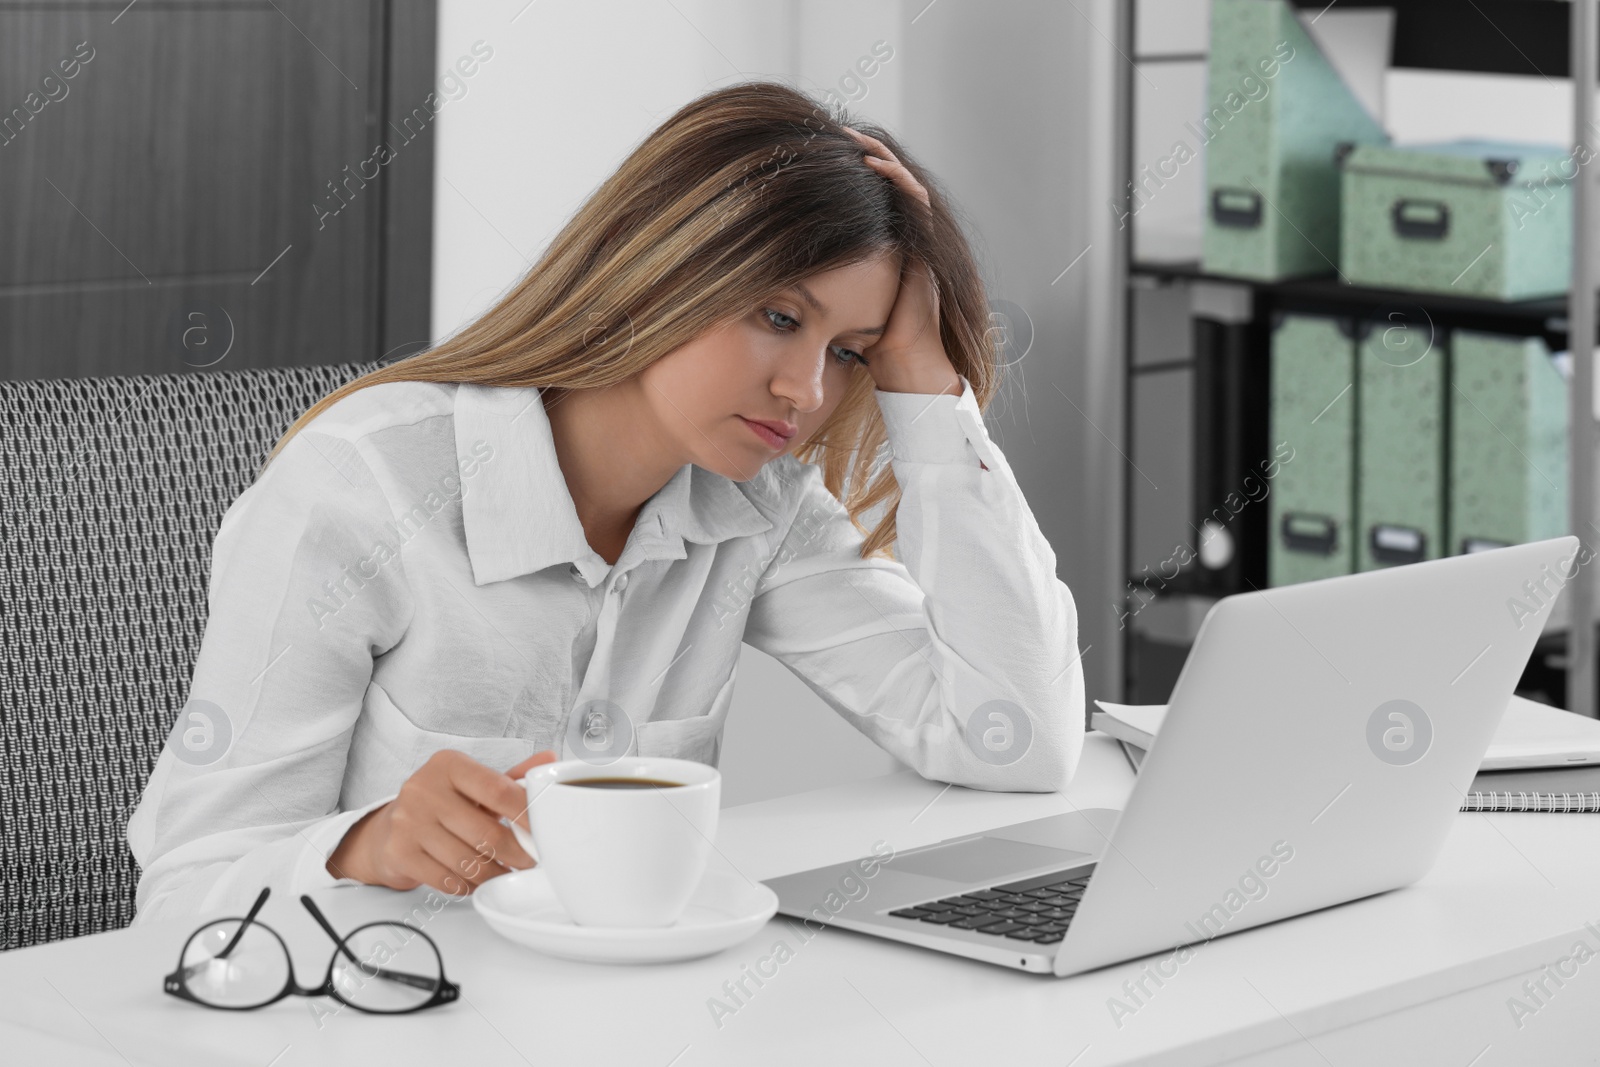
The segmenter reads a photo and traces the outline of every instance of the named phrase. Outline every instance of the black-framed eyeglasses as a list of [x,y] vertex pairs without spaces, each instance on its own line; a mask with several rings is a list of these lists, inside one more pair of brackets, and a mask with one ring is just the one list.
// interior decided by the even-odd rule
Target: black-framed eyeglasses
[[357,1010],[373,1013],[409,1013],[458,999],[459,987],[446,979],[437,946],[421,929],[402,921],[370,922],[341,937],[307,894],[299,899],[336,945],[324,981],[318,988],[302,988],[296,983],[290,951],[275,930],[256,919],[271,890],[263,888],[246,917],[215,920],[191,934],[182,951],[177,969],[164,979],[164,992],[205,1006],[229,1010],[252,1010],[292,996],[329,996]]

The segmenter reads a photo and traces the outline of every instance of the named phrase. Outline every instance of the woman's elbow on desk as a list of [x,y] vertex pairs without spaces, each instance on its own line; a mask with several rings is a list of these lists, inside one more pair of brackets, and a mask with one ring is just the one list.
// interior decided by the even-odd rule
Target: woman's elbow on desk
[[1064,722],[1047,738],[1035,737],[1031,750],[1013,764],[994,768],[994,785],[975,782],[971,787],[1006,792],[1060,792],[1067,788],[1075,774],[1080,761],[1083,745],[1083,731],[1080,713],[1075,730]]
[[1081,685],[1074,689],[1080,696],[1075,708],[1070,700],[1066,706],[1045,719],[1030,717],[1026,745],[1018,755],[1009,759],[1003,748],[987,752],[981,740],[983,734],[972,725],[949,739],[943,756],[925,750],[913,766],[923,777],[975,789],[1000,792],[1060,792],[1068,787],[1079,765],[1085,740]]
[[[1078,768],[1085,740],[1085,688],[1080,664],[1073,662],[1046,687],[1048,691],[1026,700],[1026,723],[969,722],[963,736],[978,765],[993,763],[970,786],[998,791],[1029,792],[1056,792],[1066,790]],[[1003,745],[995,752],[986,751],[989,729],[1004,730],[1003,739],[1021,750],[1019,755],[1010,756]]]
[[1081,732],[1077,742],[1057,744],[1034,750],[1014,764],[1003,766],[986,766],[974,773],[923,774],[931,780],[944,781],[967,788],[997,792],[1060,792],[1066,789],[1076,772],[1082,748]]

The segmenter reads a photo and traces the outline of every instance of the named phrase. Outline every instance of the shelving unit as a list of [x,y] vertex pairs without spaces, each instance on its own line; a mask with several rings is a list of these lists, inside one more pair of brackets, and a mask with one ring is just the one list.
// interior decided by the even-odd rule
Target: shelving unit
[[[1173,369],[1172,362],[1138,363],[1135,357],[1135,289],[1182,283],[1201,294],[1211,310],[1204,319],[1232,324],[1226,343],[1242,346],[1244,374],[1208,381],[1197,364],[1193,395],[1196,416],[1243,420],[1233,445],[1266,457],[1266,392],[1271,315],[1294,310],[1381,319],[1395,309],[1444,331],[1455,327],[1543,338],[1552,350],[1570,349],[1569,527],[1593,551],[1600,541],[1596,480],[1597,403],[1593,359],[1597,279],[1584,235],[1593,232],[1597,217],[1592,178],[1574,183],[1573,285],[1565,298],[1510,302],[1351,286],[1330,275],[1266,283],[1204,273],[1197,262],[1139,262],[1134,257],[1134,224],[1122,231],[1122,341],[1124,454],[1134,455],[1134,398],[1140,375]],[[1341,7],[1387,7],[1396,10],[1393,67],[1572,77],[1574,102],[1572,144],[1583,139],[1598,155],[1580,174],[1600,164],[1600,132],[1594,124],[1598,0],[1475,0],[1476,16],[1451,0],[1343,0]],[[1239,512],[1236,564],[1220,572],[1191,567],[1161,584],[1161,596],[1140,607],[1122,632],[1123,699],[1162,702],[1201,617],[1216,596],[1266,587],[1267,508]],[[1583,566],[1557,601],[1557,625],[1548,628],[1529,671],[1547,659],[1563,672],[1564,706],[1591,717],[1596,715],[1596,567]],[[1147,57],[1136,54],[1133,38],[1139,0],[1131,0],[1117,31],[1127,45],[1121,100],[1132,101],[1138,61],[1204,60],[1204,54]],[[1121,511],[1122,553],[1129,582],[1137,582],[1134,534],[1135,472],[1125,467]],[[1121,189],[1135,172],[1133,110],[1128,106],[1126,128],[1119,130]],[[1203,486],[1205,472],[1224,458],[1211,455],[1205,433],[1196,433],[1195,482]],[[1472,33],[1467,21],[1479,15],[1501,33]],[[1325,10],[1327,0],[1290,0],[1299,9]],[[1571,322],[1591,323],[1586,335],[1571,332]],[[1196,500],[1193,517],[1213,502]],[[1153,662],[1149,649],[1167,649]],[[1590,345],[1568,343],[1585,335]]]

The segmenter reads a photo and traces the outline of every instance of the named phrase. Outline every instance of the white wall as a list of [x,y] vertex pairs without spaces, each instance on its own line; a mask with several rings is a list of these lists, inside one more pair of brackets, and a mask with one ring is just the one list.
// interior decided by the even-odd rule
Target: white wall
[[1020,308],[1033,338],[1025,356],[1007,371],[1005,388],[986,414],[991,436],[1008,457],[1034,514],[1057,554],[1058,575],[1075,594],[1087,697],[1121,699],[1116,602],[1122,590],[1120,546],[1114,543],[1122,501],[1122,420],[1117,233],[1110,210],[1115,113],[1111,88],[1125,63],[1113,45],[1117,0],[987,0],[980,2],[908,0],[904,6],[904,135],[963,210],[993,301],[1003,299]]
[[[1060,273],[1090,242],[1085,226],[1095,154],[1087,149],[1092,113],[1085,50],[1096,32],[1073,7],[1040,0],[773,0],[614,0],[592,5],[556,0],[440,0],[439,58],[442,70],[482,38],[495,52],[438,116],[433,333],[439,339],[470,320],[519,277],[578,205],[649,131],[678,106],[711,88],[758,76],[844,96],[853,114],[891,128],[941,179],[968,216],[992,292],[1021,306],[1033,323],[1034,345],[991,412],[990,431],[1009,459],[1079,601],[1080,617],[1107,613],[1117,581],[1109,576],[1093,463],[1100,462],[1105,442],[1061,394],[1083,401],[1090,375],[1103,372],[1104,355],[1091,359],[1090,280],[1101,266],[1091,251],[1066,276]],[[899,765],[848,726],[775,660],[745,648],[722,760],[726,803],[738,803],[894,770]],[[879,40],[894,51],[870,80],[850,72]],[[1084,0],[1077,6],[1106,27],[1112,0]],[[1104,694],[1095,652],[1084,658],[1092,696]],[[1115,437],[1121,421],[1099,421]]]
[[433,333],[445,337],[482,311],[528,267],[575,209],[646,135],[679,106],[708,89],[761,74],[782,73],[790,64],[791,17],[786,4],[712,0],[610,0],[601,3],[549,0],[439,0],[438,62],[442,71],[481,39],[495,52],[467,82],[468,93],[442,107],[437,118]]

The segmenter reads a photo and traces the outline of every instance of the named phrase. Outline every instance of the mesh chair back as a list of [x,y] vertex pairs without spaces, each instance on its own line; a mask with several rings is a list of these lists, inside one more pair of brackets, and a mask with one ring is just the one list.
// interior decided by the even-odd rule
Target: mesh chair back
[[206,622],[211,543],[225,510],[249,486],[279,435],[317,400],[380,363],[166,375],[0,382],[0,950],[123,927],[132,920],[138,869],[127,847],[126,825],[184,701]]

